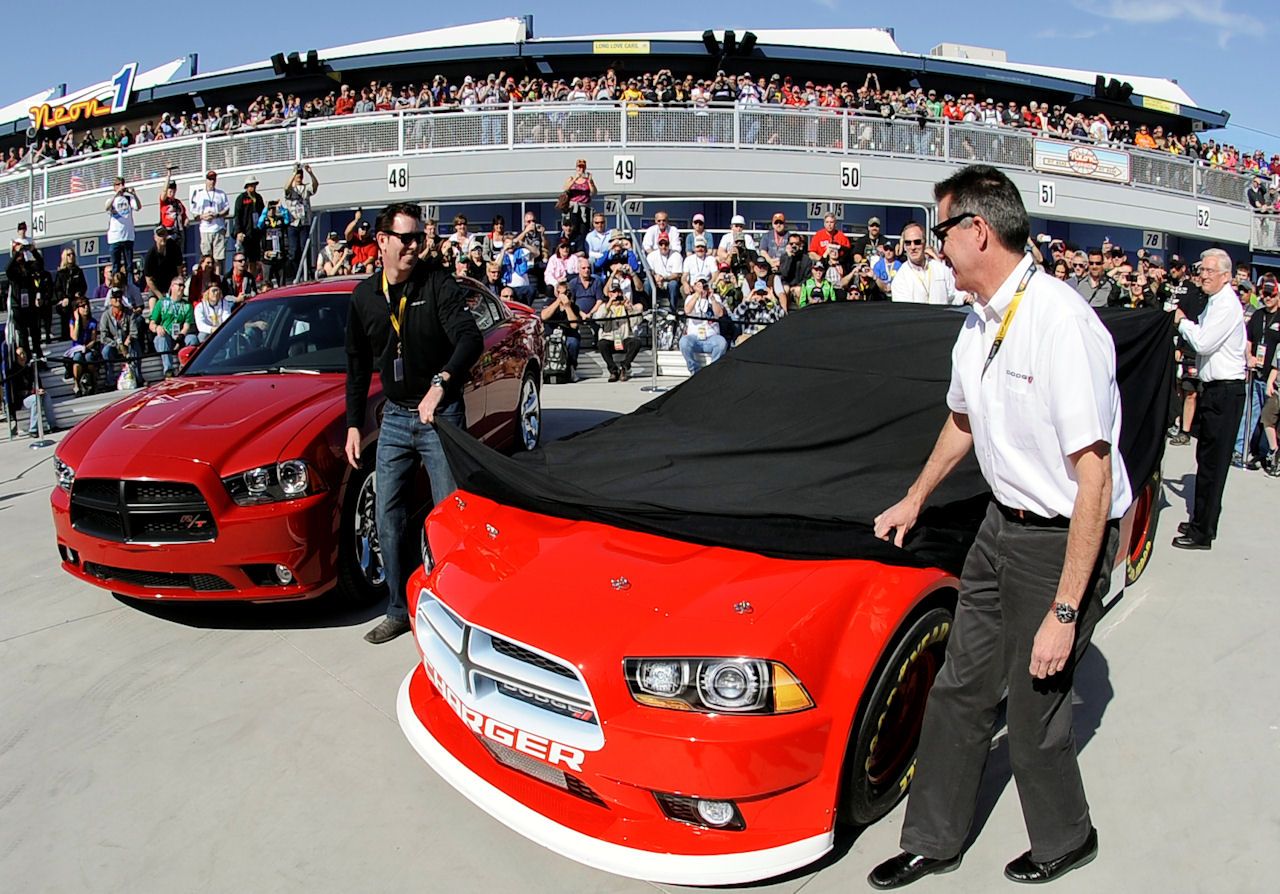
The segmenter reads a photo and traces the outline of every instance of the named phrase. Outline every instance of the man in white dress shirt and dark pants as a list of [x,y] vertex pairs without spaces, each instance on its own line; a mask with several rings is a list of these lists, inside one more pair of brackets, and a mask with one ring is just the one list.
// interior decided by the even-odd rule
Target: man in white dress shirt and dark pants
[[940,305],[955,305],[965,303],[965,295],[956,292],[954,274],[943,262],[927,254],[924,228],[920,223],[910,222],[902,229],[901,238],[907,259],[892,280],[890,293],[892,301],[902,303],[916,303]]
[[1203,291],[1210,297],[1198,323],[1179,309],[1174,311],[1179,333],[1198,353],[1197,367],[1203,387],[1197,405],[1198,437],[1196,451],[1197,468],[1192,511],[1188,522],[1179,526],[1179,535],[1171,542],[1174,547],[1186,549],[1209,549],[1217,534],[1223,492],[1245,400],[1246,330],[1239,299],[1230,283],[1233,269],[1231,258],[1222,249],[1210,249],[1201,254],[1201,281]]
[[1094,858],[1098,844],[1081,780],[1072,728],[1072,681],[1107,593],[1119,539],[1118,520],[1132,502],[1128,477],[1118,450],[1121,416],[1114,343],[1094,312],[1073,288],[1040,271],[1023,250],[1030,228],[1018,190],[1004,174],[988,166],[970,166],[934,187],[941,222],[933,230],[958,288],[974,295],[974,303],[953,349],[953,372],[947,402],[951,411],[929,459],[905,498],[875,519],[875,535],[901,545],[933,490],[972,449],[994,496],[962,570],[957,610],[943,665],[929,695],[901,840],[903,852],[874,868],[867,881],[876,888],[891,889],[958,866],[974,814],[978,789],[1006,685],[1009,755],[1032,848],[1006,866],[1005,877],[1026,884],[1050,881]]

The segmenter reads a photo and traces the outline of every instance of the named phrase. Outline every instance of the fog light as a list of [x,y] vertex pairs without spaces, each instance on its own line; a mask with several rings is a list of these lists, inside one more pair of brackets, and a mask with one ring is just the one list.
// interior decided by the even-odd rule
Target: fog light
[[278,581],[283,585],[287,585],[293,581],[293,575],[290,569],[286,566],[278,563],[275,567],[275,573]]
[[698,815],[706,824],[716,827],[726,826],[734,820],[736,812],[732,802],[696,799],[695,804]]

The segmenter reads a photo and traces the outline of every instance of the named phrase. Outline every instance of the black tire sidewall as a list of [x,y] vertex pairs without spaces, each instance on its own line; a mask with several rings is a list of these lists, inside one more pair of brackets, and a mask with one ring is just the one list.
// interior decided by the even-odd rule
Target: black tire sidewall
[[[375,587],[368,583],[358,565],[354,542],[355,517],[359,492],[364,483],[374,472],[374,467],[367,459],[358,470],[353,470],[349,477],[341,505],[336,593],[343,601],[353,605],[366,605],[388,597],[387,583]],[[366,457],[376,457],[376,443],[365,449]]]
[[887,815],[905,794],[915,767],[914,754],[895,781],[876,786],[867,778],[865,767],[883,718],[891,705],[891,699],[905,670],[925,652],[935,649],[945,650],[955,615],[951,608],[938,606],[930,608],[914,618],[898,635],[891,652],[878,668],[868,697],[863,700],[845,759],[839,813],[843,821],[859,825],[868,825]]
[[[538,377],[533,369],[527,369],[522,377],[519,391],[518,402],[515,412],[515,437],[514,449],[516,453],[527,453],[541,445],[543,415]],[[524,439],[523,418],[523,395],[526,383],[531,383],[538,397],[538,441],[531,447],[527,446]]]

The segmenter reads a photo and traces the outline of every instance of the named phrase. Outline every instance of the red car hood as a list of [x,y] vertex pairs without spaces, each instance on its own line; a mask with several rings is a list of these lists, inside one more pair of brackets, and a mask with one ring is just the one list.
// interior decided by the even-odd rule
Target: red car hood
[[91,462],[110,458],[171,456],[204,463],[221,472],[231,472],[280,459],[279,453],[314,416],[342,402],[345,382],[342,375],[265,374],[234,377],[180,377],[145,389],[103,409],[76,428],[57,450],[60,458],[76,467],[91,444]]
[[800,586],[825,563],[782,560],[716,547],[707,547],[588,522],[563,520],[500,505],[468,494],[458,494],[467,506],[460,510],[452,497],[434,511],[428,526],[442,522],[452,530],[440,537],[432,531],[431,541],[453,542],[461,527],[463,535],[446,553],[437,555],[431,586],[443,601],[470,622],[574,661],[633,653],[634,649],[659,648],[658,654],[678,654],[685,646],[705,649],[710,641],[721,643],[724,654],[749,654],[751,649],[773,642],[791,626],[790,620],[772,619],[770,624],[760,624],[772,608],[785,601],[804,614],[803,604],[811,598]]

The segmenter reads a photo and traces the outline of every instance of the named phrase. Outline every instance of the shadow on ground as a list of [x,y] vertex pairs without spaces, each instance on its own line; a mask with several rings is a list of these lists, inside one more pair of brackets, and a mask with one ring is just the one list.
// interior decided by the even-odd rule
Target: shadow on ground
[[364,625],[384,615],[385,599],[362,606],[353,606],[339,598],[334,591],[313,600],[259,604],[229,601],[189,602],[184,603],[140,600],[115,594],[115,598],[124,605],[162,620],[191,627],[205,629],[265,630],[275,629],[286,630],[349,627]]

